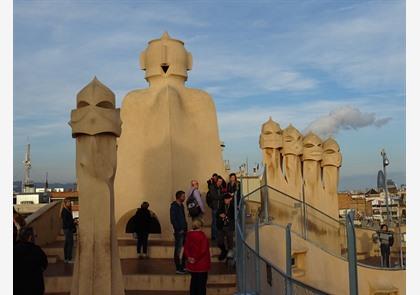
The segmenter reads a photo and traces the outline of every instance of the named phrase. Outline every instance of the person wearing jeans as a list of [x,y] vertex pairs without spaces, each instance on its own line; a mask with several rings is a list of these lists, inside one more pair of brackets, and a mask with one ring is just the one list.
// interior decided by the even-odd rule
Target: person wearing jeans
[[150,227],[152,220],[152,214],[149,209],[149,202],[143,202],[140,207],[136,212],[135,217],[135,230],[137,237],[137,253],[140,258],[147,258],[148,250],[148,240]]
[[72,261],[73,247],[73,233],[75,228],[75,224],[72,213],[71,202],[69,199],[65,199],[64,202],[64,206],[61,212],[62,226],[63,231],[65,239],[64,246],[64,262],[67,263],[73,263]]
[[217,213],[218,211],[216,207],[216,209],[212,208],[212,214],[211,231],[211,239],[213,240],[217,240],[217,235],[218,231],[217,226]]
[[382,224],[379,233],[378,231],[378,235],[380,243],[381,259],[381,263],[382,267],[390,267],[390,249],[393,245],[394,241],[393,233],[392,232],[388,230],[388,226],[386,224]]
[[186,232],[187,232],[187,224],[185,216],[185,211],[183,203],[185,200],[185,191],[177,191],[176,194],[176,200],[171,204],[170,211],[170,218],[174,231],[175,244],[174,251],[174,261],[176,268],[176,274],[185,274],[185,257],[183,254],[181,258],[182,249],[184,245]]
[[234,232],[234,204],[232,195],[227,192],[224,196],[224,200],[219,209],[217,214],[218,218],[217,227],[218,228],[217,243],[221,251],[221,252],[218,258],[221,261],[227,259],[225,257],[232,258],[233,254],[233,250],[234,244],[233,240]]
[[222,177],[216,174],[217,178],[217,180],[215,183],[212,177],[212,180],[208,182],[209,194],[209,206],[211,207],[212,211],[211,237],[213,241],[217,239],[217,218],[218,220],[217,213],[218,209],[221,205],[223,201],[223,183],[224,181]]
[[174,234],[175,240],[174,257],[174,261],[176,268],[176,273],[179,274],[185,274],[185,267],[186,259],[183,253],[181,257],[181,255],[182,249],[184,245],[185,241],[185,237],[186,235],[185,231],[181,231],[179,232],[175,232]]

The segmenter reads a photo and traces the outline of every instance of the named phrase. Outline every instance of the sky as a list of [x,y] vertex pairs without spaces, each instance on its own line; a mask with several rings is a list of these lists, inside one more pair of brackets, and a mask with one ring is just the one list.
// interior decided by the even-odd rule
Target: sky
[[183,40],[187,49],[193,55],[193,67],[189,74],[187,86],[205,90],[212,96],[216,105],[220,137],[225,143],[224,159],[229,160],[233,171],[247,160],[251,167],[262,160],[258,140],[261,126],[270,116],[284,128],[291,123],[303,133],[312,130],[324,137],[333,136],[340,145],[343,159],[340,175],[340,189],[362,189],[376,186],[376,175],[382,164],[380,149],[385,148],[390,161],[387,172],[397,184],[405,183],[406,142],[405,125],[405,1],[313,1],[124,1],[14,1],[14,93],[13,106],[14,180],[22,180],[25,145],[31,143],[32,166],[31,175],[35,181],[43,181],[47,171],[51,182],[73,182],[75,178],[75,143],[68,124],[71,109],[75,108],[77,92],[95,76],[116,93],[118,106],[130,90],[148,87],[139,65],[139,55],[146,47],[149,40],[159,38],[165,30],[174,38]]

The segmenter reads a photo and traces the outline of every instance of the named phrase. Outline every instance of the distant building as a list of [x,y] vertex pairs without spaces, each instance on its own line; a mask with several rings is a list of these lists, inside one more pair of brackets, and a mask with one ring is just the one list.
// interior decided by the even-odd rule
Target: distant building
[[347,213],[352,210],[355,210],[355,223],[357,223],[356,221],[367,217],[372,216],[372,206],[371,202],[367,201],[364,193],[352,194],[348,192],[339,192],[338,197],[339,215],[340,219],[344,219]]
[[63,188],[53,188],[53,190],[51,191],[56,192],[63,192],[66,190]]
[[[347,212],[354,209],[356,213],[355,221],[356,225],[358,219],[364,221],[373,221],[377,224],[384,223],[387,219],[387,212],[385,195],[385,191],[378,191],[372,188],[367,190],[365,193],[359,192],[342,192],[338,194],[339,202],[339,215],[341,219],[344,219]],[[387,180],[388,194],[388,208],[393,222],[405,224],[406,216],[406,207],[405,203],[406,195],[405,186],[399,189],[392,180]]]
[[395,183],[392,179],[388,179],[387,182],[387,186],[389,194],[390,193],[398,193],[398,188]]
[[42,188],[35,188],[35,192],[38,193],[50,192],[53,190],[50,188],[46,188],[48,189]]
[[15,196],[17,205],[24,204],[46,204],[50,202],[50,195],[47,191],[47,193],[43,192],[33,192],[31,193],[17,193]]
[[71,200],[72,204],[73,217],[78,218],[79,216],[79,209],[78,192],[73,190],[65,192],[63,188],[53,189],[47,189],[46,193],[44,188],[37,188],[36,192],[30,193],[14,193],[13,198],[13,204],[15,205],[15,209],[20,213],[26,216],[36,211],[43,206],[51,202],[63,200],[67,198]]

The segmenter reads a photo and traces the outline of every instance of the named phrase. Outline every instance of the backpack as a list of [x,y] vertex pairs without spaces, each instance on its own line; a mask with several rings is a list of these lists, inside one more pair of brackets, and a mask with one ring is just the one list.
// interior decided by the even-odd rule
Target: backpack
[[193,190],[191,194],[188,198],[186,203],[188,212],[191,217],[196,217],[200,215],[201,213],[201,209],[197,201],[193,195],[195,190]]

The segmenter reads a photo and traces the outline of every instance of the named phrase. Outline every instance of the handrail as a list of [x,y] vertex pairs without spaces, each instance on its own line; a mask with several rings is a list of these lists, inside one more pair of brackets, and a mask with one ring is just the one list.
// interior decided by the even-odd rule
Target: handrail
[[[261,186],[248,193],[244,196],[241,198],[245,198],[251,195],[265,187],[266,187],[276,192],[281,194],[290,199],[304,205],[305,206],[328,218],[340,224],[345,224],[345,222],[339,219],[333,217],[305,202],[275,188],[267,184],[265,184]],[[362,225],[356,225],[356,229],[357,228],[372,230],[376,230]]]
[[285,196],[286,197],[306,206],[314,210],[324,216],[337,222],[337,223],[344,224],[343,222],[338,219],[336,219],[333,217],[307,203],[303,202],[303,201],[296,198],[286,193],[282,192],[275,188],[274,188],[267,184],[266,184],[264,185],[263,185],[251,192],[244,196],[243,198],[245,198],[259,190],[260,190],[265,187],[266,187]]
[[[247,196],[242,197],[239,203],[239,209],[235,218],[236,227],[238,232],[237,235],[243,244],[256,255],[257,258],[263,261],[271,267],[281,275],[291,282],[317,294],[328,295],[328,293],[315,288],[295,279],[291,276],[282,271],[279,267],[273,264],[266,258],[262,256],[253,249],[247,242],[245,238],[245,234],[242,230],[242,226],[238,225],[237,223],[240,217],[239,216],[244,209],[243,202],[244,199],[248,198],[250,194],[245,195]],[[263,186],[256,189],[250,193],[254,193],[261,189]],[[286,228],[279,224],[277,226],[284,228]],[[261,226],[258,221],[258,226]]]
[[[239,204],[239,208],[244,209],[244,204],[245,200],[249,198],[252,195],[266,187],[275,191],[297,202],[314,210],[324,216],[334,221],[339,225],[345,226],[345,223],[335,219],[316,208],[299,200],[268,185],[265,184],[252,191],[241,198]],[[300,232],[293,231],[294,234],[298,236],[314,245],[315,245],[323,251],[327,253],[348,262],[348,258],[341,255],[337,255],[331,251],[327,249],[318,243],[299,233]],[[394,268],[380,267],[367,264],[357,261],[357,265],[372,269],[384,270],[389,271],[394,271],[405,270],[405,267]],[[270,222],[270,225],[278,226],[284,228],[286,227],[283,225]],[[242,239],[244,238],[241,231],[241,226],[239,226],[239,232]],[[359,229],[371,230],[376,232],[374,229],[364,228]],[[238,210],[238,215],[240,214],[240,210]]]
[[286,277],[293,282],[293,283],[305,288],[312,292],[318,293],[320,294],[324,294],[328,295],[329,294],[324,291],[322,291],[306,284],[293,278],[294,277],[289,276],[279,268],[275,265],[272,264],[269,260],[264,257],[260,255],[245,242],[246,247],[251,251],[260,259],[267,264],[269,264],[272,268],[283,276]]

